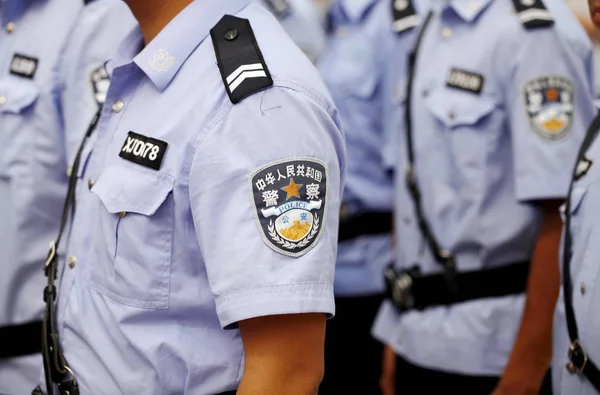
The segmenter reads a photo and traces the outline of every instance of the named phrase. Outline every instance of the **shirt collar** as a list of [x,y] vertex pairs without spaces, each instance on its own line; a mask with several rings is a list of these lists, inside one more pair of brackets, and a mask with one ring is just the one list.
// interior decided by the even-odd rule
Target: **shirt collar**
[[477,18],[487,7],[493,0],[449,0],[448,5],[466,22],[471,22]]
[[114,69],[123,65],[133,62],[145,73],[159,90],[163,91],[173,79],[179,70],[198,45],[207,37],[210,31],[225,14],[235,14],[249,4],[250,0],[195,0],[184,9],[144,48],[140,51],[143,45],[143,37],[140,27],[136,26],[124,40],[119,47],[114,58],[107,65],[107,69],[111,76]]
[[361,21],[364,17],[367,12],[373,5],[380,0],[339,0],[339,5],[340,9],[346,16],[350,21],[356,23]]

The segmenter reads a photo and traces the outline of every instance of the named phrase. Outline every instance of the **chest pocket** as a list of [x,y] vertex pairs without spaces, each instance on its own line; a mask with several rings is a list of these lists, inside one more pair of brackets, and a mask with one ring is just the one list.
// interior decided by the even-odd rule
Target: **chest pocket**
[[[439,152],[450,152],[448,165],[453,167],[453,174],[468,178],[465,180],[458,180],[460,186],[466,180],[469,185],[474,178],[481,182],[488,153],[488,144],[491,139],[496,138],[502,128],[502,117],[494,113],[497,107],[495,98],[483,95],[474,95],[470,93],[443,88],[434,90],[427,94],[424,103],[427,111],[435,118],[437,125],[437,133],[431,137],[429,142],[416,138],[422,144],[417,143],[416,151]],[[437,145],[432,149],[431,144]],[[416,135],[420,131],[414,131]]]
[[99,223],[94,244],[96,261],[90,264],[92,286],[106,296],[120,303],[136,307],[164,309],[168,307],[174,212],[172,191],[174,184],[174,179],[165,174],[133,169],[127,166],[113,165],[106,168],[94,185],[92,191],[101,201],[99,216]]
[[31,127],[25,127],[25,118],[33,109],[34,105],[38,98],[40,92],[38,86],[32,81],[10,75],[0,79],[0,176],[17,176],[15,168],[29,157],[28,148],[32,146]]

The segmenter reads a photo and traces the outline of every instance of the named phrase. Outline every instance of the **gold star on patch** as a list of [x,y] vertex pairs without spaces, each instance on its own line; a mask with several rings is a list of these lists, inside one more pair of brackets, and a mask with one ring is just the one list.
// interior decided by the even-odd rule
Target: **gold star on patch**
[[291,177],[289,185],[280,189],[284,191],[287,193],[286,200],[286,201],[290,199],[292,197],[296,197],[300,198],[299,191],[302,188],[303,184],[296,184],[293,179]]

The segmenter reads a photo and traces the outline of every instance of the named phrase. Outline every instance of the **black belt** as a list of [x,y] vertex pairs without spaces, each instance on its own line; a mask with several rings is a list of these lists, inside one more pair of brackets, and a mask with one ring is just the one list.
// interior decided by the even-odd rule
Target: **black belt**
[[451,287],[448,282],[447,275],[443,274],[438,274],[422,276],[418,267],[396,273],[391,265],[386,269],[385,276],[387,287],[387,295],[397,309],[402,312],[415,309],[420,310],[435,306],[446,306],[458,303],[487,298],[500,297],[524,293],[526,289],[529,271],[529,261],[524,261],[496,268],[456,273],[454,278],[455,282]]
[[0,327],[0,359],[18,357],[40,353],[42,349],[41,343],[42,325],[41,321],[32,322],[18,325],[12,325]]
[[392,232],[393,222],[393,217],[392,212],[368,212],[345,218],[340,219],[338,241],[341,242],[346,241],[365,235],[370,235],[389,234]]
[[600,111],[591,124],[581,147],[578,153],[567,200],[565,206],[565,218],[563,252],[563,294],[565,306],[565,312],[568,332],[571,343],[568,352],[569,362],[566,367],[571,374],[584,375],[597,391],[600,392],[600,371],[596,365],[587,355],[579,339],[578,329],[573,306],[572,297],[573,293],[570,266],[572,254],[572,241],[570,232],[571,216],[571,195],[574,182],[578,177],[577,168],[580,161],[584,160],[587,150],[595,139],[600,128]]

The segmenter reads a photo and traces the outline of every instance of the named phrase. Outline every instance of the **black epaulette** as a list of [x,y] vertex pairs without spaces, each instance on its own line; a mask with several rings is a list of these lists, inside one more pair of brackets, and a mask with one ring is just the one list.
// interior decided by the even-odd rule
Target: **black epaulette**
[[401,33],[414,27],[418,26],[420,22],[420,18],[415,9],[412,0],[391,0],[392,6],[392,10],[393,22],[392,27],[394,32]]
[[512,0],[517,14],[523,25],[526,29],[540,28],[553,26],[554,22],[554,19],[544,4],[542,0]]
[[290,4],[287,0],[264,0],[267,4],[267,5],[270,10],[277,18],[282,19],[288,16],[291,12],[292,8]]
[[273,80],[259,48],[249,21],[229,15],[225,15],[210,32],[219,68],[226,90],[231,101],[235,104],[250,95],[265,89],[273,85]]

